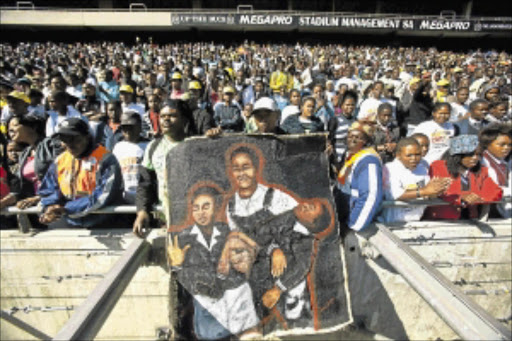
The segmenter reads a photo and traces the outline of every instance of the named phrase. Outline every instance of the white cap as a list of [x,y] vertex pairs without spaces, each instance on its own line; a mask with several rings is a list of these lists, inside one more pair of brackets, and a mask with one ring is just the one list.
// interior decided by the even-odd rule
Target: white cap
[[262,97],[255,102],[253,108],[253,113],[259,110],[264,110],[277,111],[278,109],[276,102],[272,99],[268,97]]

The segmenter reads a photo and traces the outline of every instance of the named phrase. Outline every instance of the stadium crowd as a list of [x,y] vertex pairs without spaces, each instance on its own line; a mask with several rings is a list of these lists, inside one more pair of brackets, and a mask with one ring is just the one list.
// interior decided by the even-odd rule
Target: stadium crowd
[[[482,204],[498,201],[511,193],[512,169],[511,103],[512,61],[509,53],[492,51],[456,52],[417,48],[382,48],[367,46],[244,43],[228,45],[210,43],[138,44],[130,47],[122,43],[58,43],[38,43],[0,44],[0,91],[2,155],[0,208],[15,205],[20,208],[42,205],[42,215],[18,216],[18,222],[2,217],[2,227],[28,220],[33,228],[40,228],[63,217],[70,225],[90,227],[105,223],[112,216],[89,214],[94,210],[108,205],[136,204],[138,213],[133,223],[135,233],[142,235],[150,223],[152,206],[165,198],[165,154],[189,136],[204,135],[214,138],[224,134],[244,133],[306,134],[314,132],[328,132],[327,150],[334,193],[341,226],[361,231],[372,221],[401,222],[425,219],[456,219],[477,217]],[[380,208],[382,200],[420,200],[437,197],[452,204],[444,206],[414,205]],[[493,204],[491,214],[511,218],[511,203]]]

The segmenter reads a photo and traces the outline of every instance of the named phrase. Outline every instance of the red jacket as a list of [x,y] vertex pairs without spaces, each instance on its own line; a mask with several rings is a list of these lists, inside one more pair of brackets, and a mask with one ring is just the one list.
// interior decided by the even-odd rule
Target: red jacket
[[[428,220],[437,219],[460,219],[462,207],[461,204],[461,196],[471,193],[474,193],[481,197],[484,202],[500,201],[502,197],[502,190],[488,175],[488,167],[482,166],[479,173],[470,172],[470,191],[461,191],[461,180],[460,175],[453,179],[446,166],[446,161],[439,160],[432,163],[429,172],[431,178],[436,177],[449,177],[453,180],[450,186],[444,194],[440,196],[441,199],[450,203],[450,205],[438,206],[431,206],[426,209],[424,218]],[[478,218],[478,205],[469,205],[470,218]]]

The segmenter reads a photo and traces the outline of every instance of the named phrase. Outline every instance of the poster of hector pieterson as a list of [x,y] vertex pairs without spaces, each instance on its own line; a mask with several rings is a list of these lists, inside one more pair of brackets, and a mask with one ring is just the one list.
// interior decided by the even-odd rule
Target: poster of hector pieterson
[[203,339],[246,338],[262,336],[321,332],[334,329],[350,322],[345,289],[345,277],[334,205],[329,187],[328,162],[325,154],[326,138],[322,133],[307,136],[233,135],[213,139],[197,138],[187,140],[171,150],[167,158],[168,219],[167,258],[173,278],[177,279],[174,322],[177,332],[181,337]]

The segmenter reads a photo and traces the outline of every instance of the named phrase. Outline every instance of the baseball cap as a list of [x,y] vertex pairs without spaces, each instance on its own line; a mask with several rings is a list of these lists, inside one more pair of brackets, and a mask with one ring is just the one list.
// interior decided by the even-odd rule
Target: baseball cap
[[235,93],[235,89],[234,88],[230,86],[227,86],[223,88],[223,92],[224,94],[229,93],[233,93],[233,94]]
[[171,79],[174,80],[181,80],[182,78],[182,77],[181,73],[177,72],[174,72]]
[[463,72],[463,69],[459,67],[455,67],[453,70],[454,73]]
[[7,97],[8,98],[13,98],[19,100],[21,100],[28,104],[32,103],[31,102],[29,98],[25,93],[18,91],[15,90],[15,91],[10,92]]
[[439,86],[447,86],[451,83],[446,79],[442,79],[438,81],[437,84]]
[[409,83],[411,85],[415,84],[421,81],[420,78],[415,77],[411,79]]
[[87,123],[81,119],[76,117],[72,117],[67,119],[63,121],[58,125],[56,135],[76,136],[84,136],[89,134],[89,127]]
[[134,91],[133,89],[130,85],[126,84],[121,86],[119,91],[122,92],[132,93],[133,95]]
[[141,117],[139,113],[133,110],[128,110],[124,112],[123,112],[120,119],[120,125],[140,125],[141,123]]
[[191,81],[189,84],[189,89],[191,89],[200,90],[202,87],[200,82],[196,81]]
[[458,135],[460,136],[453,137],[450,141],[450,147],[449,151],[450,155],[463,154],[468,154],[474,152],[477,148],[479,143],[477,135]]
[[252,112],[254,113],[258,111],[268,110],[269,111],[277,111],[278,109],[276,102],[272,99],[268,97],[262,97],[255,102],[253,107],[253,111]]
[[28,78],[26,77],[22,77],[17,80],[17,83],[22,84],[32,85],[32,81]]

